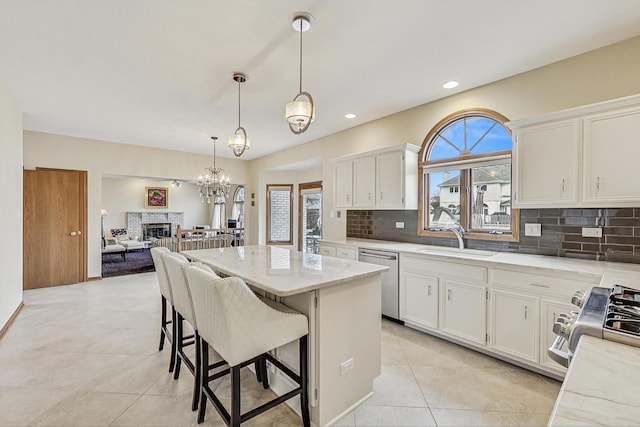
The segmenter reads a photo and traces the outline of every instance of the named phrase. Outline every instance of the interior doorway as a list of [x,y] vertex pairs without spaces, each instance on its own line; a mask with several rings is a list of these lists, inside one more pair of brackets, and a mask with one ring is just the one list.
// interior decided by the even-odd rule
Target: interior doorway
[[314,181],[316,182],[303,183],[299,184],[299,224],[298,228],[299,232],[298,247],[301,252],[316,254],[319,253],[319,241],[322,237],[322,181]]
[[24,183],[23,247],[23,288],[27,289],[78,283],[87,280],[87,173],[84,171],[37,168],[37,170],[23,170]]

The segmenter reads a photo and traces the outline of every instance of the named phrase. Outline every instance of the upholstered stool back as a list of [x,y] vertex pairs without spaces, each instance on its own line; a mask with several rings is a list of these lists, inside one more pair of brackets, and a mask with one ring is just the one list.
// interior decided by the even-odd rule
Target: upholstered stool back
[[302,337],[308,333],[308,322],[306,316],[298,313],[289,313],[276,310],[262,302],[242,279],[235,277],[221,279],[197,267],[187,266],[185,269],[192,298],[200,336],[211,345],[230,366],[234,366]]
[[155,268],[157,276],[159,287],[161,293],[169,303],[173,306],[173,297],[172,292],[168,278],[167,273],[162,255],[170,253],[169,249],[162,247],[155,247],[151,249],[151,253]]

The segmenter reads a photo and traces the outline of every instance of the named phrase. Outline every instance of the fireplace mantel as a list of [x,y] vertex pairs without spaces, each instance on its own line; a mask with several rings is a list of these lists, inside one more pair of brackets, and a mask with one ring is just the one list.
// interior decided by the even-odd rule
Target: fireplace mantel
[[128,234],[141,236],[143,232],[142,228],[142,224],[153,223],[170,223],[172,227],[171,233],[174,234],[178,225],[184,229],[184,212],[153,212],[141,211],[139,212],[127,212],[127,224]]

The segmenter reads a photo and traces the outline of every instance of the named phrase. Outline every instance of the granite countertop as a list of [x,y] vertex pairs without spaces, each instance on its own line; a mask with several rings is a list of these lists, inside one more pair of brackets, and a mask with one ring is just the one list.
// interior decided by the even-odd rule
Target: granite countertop
[[278,296],[289,296],[343,283],[359,278],[371,276],[388,270],[389,267],[305,253],[275,246],[254,245],[213,249],[188,250],[180,252],[189,259],[201,262],[210,266],[215,270],[231,276],[237,276],[256,287]]
[[[445,259],[453,261],[459,260],[469,263],[494,267],[528,269],[533,271],[541,269],[551,271],[559,275],[576,279],[582,277],[593,283],[599,282],[603,279],[603,286],[616,278],[632,280],[639,280],[640,274],[640,265],[626,263],[573,259],[569,258],[504,252],[479,251],[472,249],[461,250],[456,248],[377,240],[347,238],[339,239],[322,239],[321,242],[333,244],[386,250],[438,259]],[[604,278],[610,278],[605,283]]]
[[583,335],[581,338],[557,399],[548,426],[594,426],[598,425],[617,426],[636,426],[640,424],[640,348]]

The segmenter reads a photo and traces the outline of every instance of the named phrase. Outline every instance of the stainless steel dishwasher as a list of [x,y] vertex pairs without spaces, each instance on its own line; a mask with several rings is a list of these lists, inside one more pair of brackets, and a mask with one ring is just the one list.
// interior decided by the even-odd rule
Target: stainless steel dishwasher
[[381,311],[383,316],[399,321],[399,270],[398,266],[399,254],[395,252],[391,252],[387,251],[362,248],[358,250],[358,261],[390,267],[388,271],[381,273]]

